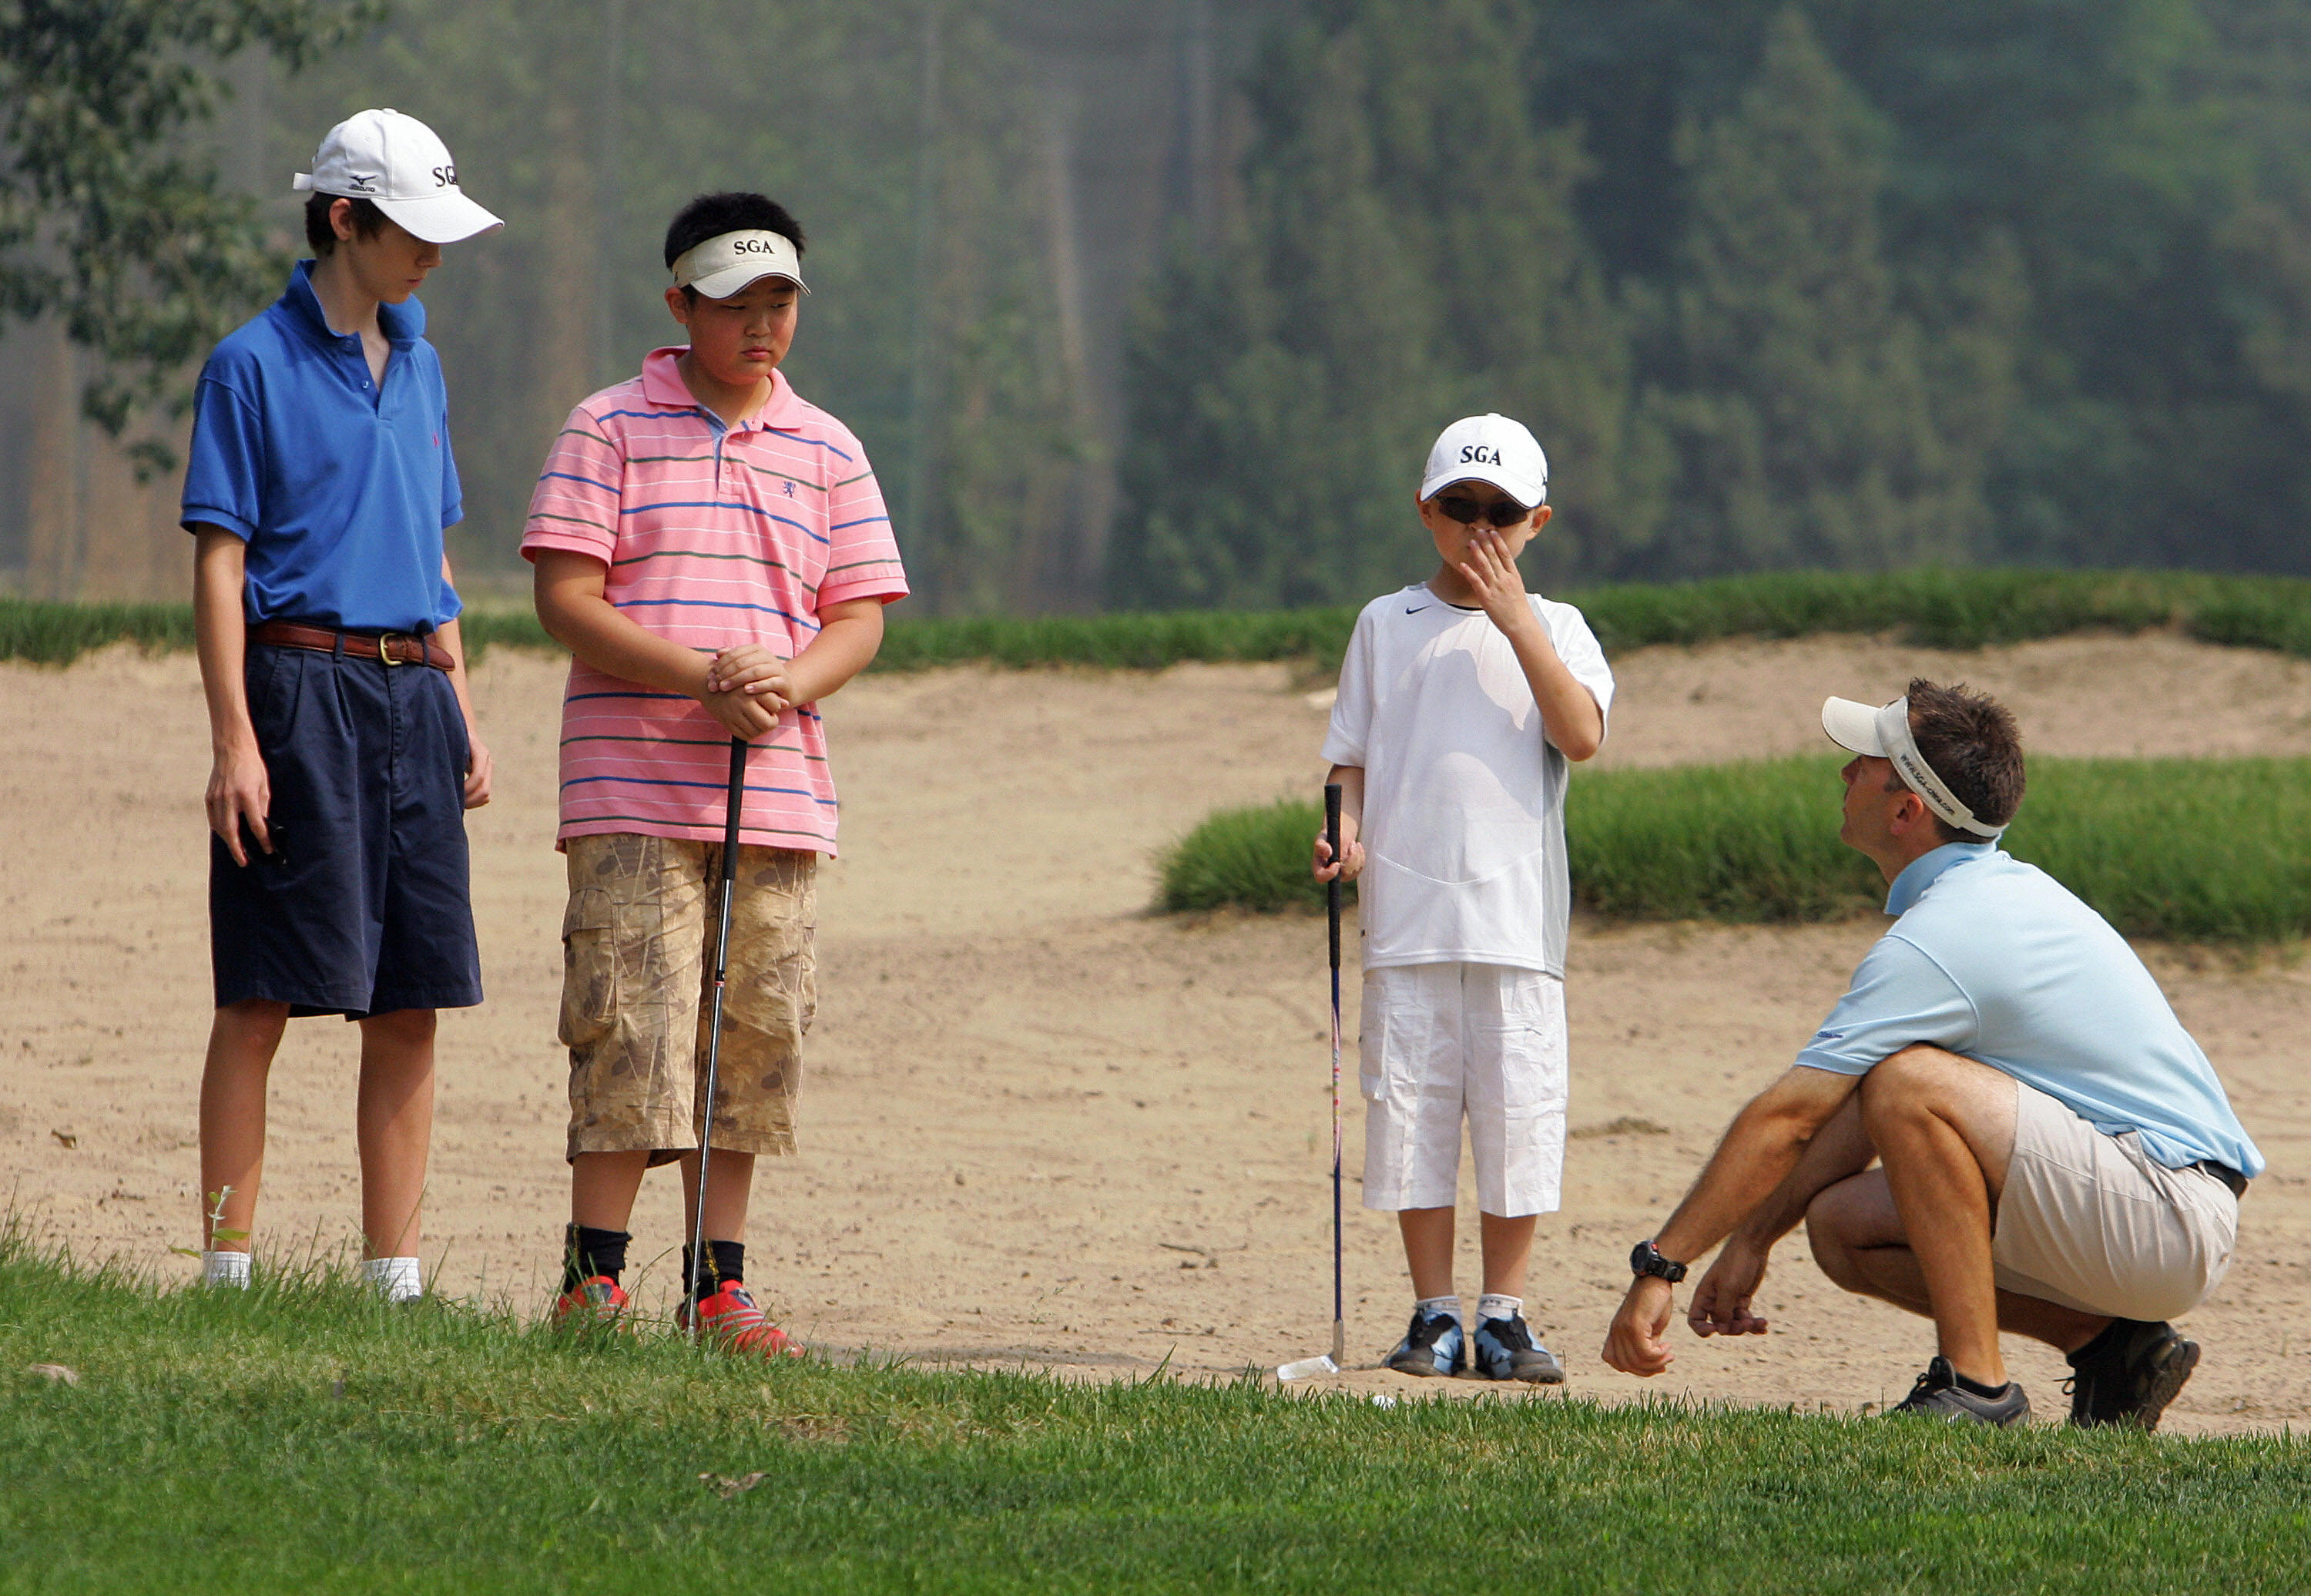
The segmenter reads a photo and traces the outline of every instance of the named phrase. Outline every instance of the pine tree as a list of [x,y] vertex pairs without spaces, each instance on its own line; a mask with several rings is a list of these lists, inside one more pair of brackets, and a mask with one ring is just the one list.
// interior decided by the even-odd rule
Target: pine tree
[[1123,480],[1131,501],[1114,545],[1110,591],[1119,602],[1155,605],[1268,605],[1351,601],[1420,576],[1432,558],[1411,508],[1426,449],[1438,430],[1463,414],[1494,409],[1526,421],[1552,451],[1563,530],[1527,562],[1542,582],[1601,566],[1652,505],[1642,447],[1633,441],[1625,318],[1592,264],[1570,205],[1584,165],[1574,135],[1548,128],[1530,102],[1529,8],[1502,0],[1356,0],[1275,41],[1256,76],[1244,226],[1217,259],[1175,259],[1136,335],[1128,384],[1134,416]]
[[1919,322],[1905,309],[1879,235],[1885,129],[1824,53],[1801,13],[1791,7],[1770,22],[1762,65],[1735,109],[1705,129],[1687,128],[1683,143],[1691,198],[1682,282],[1673,301],[1675,393],[1661,406],[1679,451],[1682,478],[1661,562],[1687,574],[1796,565],[1866,568],[1969,558],[1985,533],[1983,440],[1968,440],[1939,412],[1933,361]]

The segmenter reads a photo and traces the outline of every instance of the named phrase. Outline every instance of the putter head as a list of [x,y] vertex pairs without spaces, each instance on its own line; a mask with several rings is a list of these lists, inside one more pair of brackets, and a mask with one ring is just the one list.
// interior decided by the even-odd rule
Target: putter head
[[1333,1357],[1328,1355],[1320,1356],[1288,1363],[1278,1367],[1275,1374],[1280,1382],[1339,1374],[1341,1371]]

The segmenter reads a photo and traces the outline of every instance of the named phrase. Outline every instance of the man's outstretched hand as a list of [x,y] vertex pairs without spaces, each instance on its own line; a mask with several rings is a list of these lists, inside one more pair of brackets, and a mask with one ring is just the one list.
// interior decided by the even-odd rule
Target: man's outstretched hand
[[1674,1360],[1667,1346],[1667,1333],[1674,1304],[1674,1291],[1669,1282],[1652,1275],[1635,1279],[1612,1321],[1601,1356],[1607,1365],[1627,1374],[1648,1377],[1665,1372]]
[[1743,1246],[1737,1238],[1726,1244],[1696,1286],[1687,1313],[1687,1322],[1696,1336],[1763,1334],[1768,1331],[1768,1321],[1752,1312],[1752,1300],[1766,1271],[1766,1254]]

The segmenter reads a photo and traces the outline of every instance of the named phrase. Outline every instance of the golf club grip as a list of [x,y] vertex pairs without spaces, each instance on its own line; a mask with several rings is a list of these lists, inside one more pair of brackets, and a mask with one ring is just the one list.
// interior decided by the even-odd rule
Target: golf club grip
[[745,776],[749,747],[746,740],[734,736],[730,740],[730,756],[722,870],[725,880],[735,879],[737,851],[739,842],[745,789]]
[[1327,884],[1330,929],[1330,957],[1331,969],[1339,970],[1341,960],[1340,936],[1342,894],[1340,878],[1336,869],[1341,863],[1342,786],[1337,782],[1325,785],[1325,822],[1328,850],[1337,872]]

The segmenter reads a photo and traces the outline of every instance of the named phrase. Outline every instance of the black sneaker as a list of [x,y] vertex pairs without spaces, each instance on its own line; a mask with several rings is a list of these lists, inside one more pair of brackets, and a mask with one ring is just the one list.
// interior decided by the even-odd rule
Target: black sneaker
[[2010,1381],[2001,1391],[1988,1397],[1979,1396],[1961,1386],[1948,1358],[1937,1355],[1917,1380],[1909,1396],[1889,1412],[1896,1414],[1916,1414],[1956,1423],[1974,1423],[2002,1427],[2027,1421],[2030,1412],[2028,1399],[2019,1383]]
[[2072,1397],[2070,1423],[2081,1427],[2124,1426],[2154,1431],[2163,1412],[2189,1379],[2200,1356],[2200,1346],[2181,1337],[2168,1322],[2115,1319],[2104,1332],[2067,1358],[2074,1373],[2065,1385]]
[[1481,1318],[1472,1338],[1472,1362],[1477,1372],[1487,1378],[1546,1384],[1562,1383],[1565,1377],[1560,1360],[1535,1339],[1520,1313],[1506,1319]]
[[1465,1365],[1465,1341],[1461,1326],[1454,1317],[1444,1313],[1424,1316],[1416,1308],[1404,1340],[1384,1360],[1385,1367],[1422,1377],[1457,1374]]

